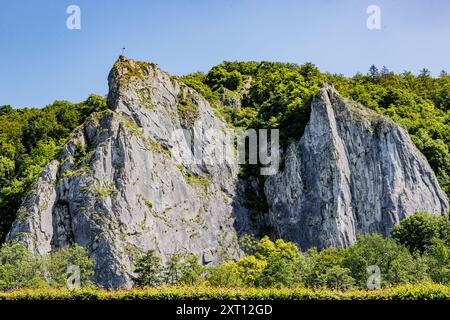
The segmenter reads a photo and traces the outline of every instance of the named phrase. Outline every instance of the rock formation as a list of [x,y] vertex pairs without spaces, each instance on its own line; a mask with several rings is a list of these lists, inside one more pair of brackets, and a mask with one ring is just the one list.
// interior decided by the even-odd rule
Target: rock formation
[[156,65],[138,62],[121,57],[116,63],[108,78],[110,89],[108,100],[111,110],[100,114],[95,114],[81,127],[74,132],[65,146],[59,161],[53,161],[45,170],[24,202],[8,238],[18,238],[25,242],[32,251],[41,254],[66,246],[73,242],[87,248],[95,260],[95,281],[107,288],[126,287],[131,285],[133,266],[138,256],[146,250],[153,249],[164,258],[171,254],[191,252],[201,256],[202,262],[207,264],[231,257],[237,257],[240,253],[237,243],[232,206],[237,178],[237,165],[231,161],[212,165],[190,161],[186,155],[191,151],[192,141],[189,137],[171,138],[178,128],[200,133],[202,138],[195,147],[205,149],[215,146],[217,136],[207,134],[210,127],[216,130],[226,129],[226,125],[214,115],[207,102],[194,91],[159,69]]
[[[200,255],[203,265],[212,264],[242,255],[237,240],[243,232],[254,232],[248,210],[243,206],[242,185],[238,178],[239,166],[233,157],[209,163],[206,156],[194,162],[190,156],[199,151],[204,155],[224,151],[219,132],[227,130],[227,124],[218,117],[204,98],[153,64],[138,62],[120,56],[109,76],[108,111],[93,114],[86,123],[74,131],[58,159],[49,164],[24,200],[8,238],[23,241],[35,253],[44,254],[75,242],[86,248],[95,260],[95,282],[106,288],[128,287],[132,284],[133,268],[138,256],[152,248],[164,259],[171,254],[190,252]],[[265,179],[265,192],[269,209],[268,222],[275,231],[274,236],[293,241],[304,249],[310,247],[345,246],[360,233],[380,232],[387,235],[393,225],[419,209],[445,215],[448,211],[448,203],[428,163],[412,143],[405,130],[373,112],[341,98],[331,86],[321,89],[313,101],[310,121],[301,140],[288,148],[285,157],[285,168],[280,172]]]
[[413,144],[406,131],[388,119],[351,101],[347,101],[340,96],[332,86],[326,86],[319,91],[312,103],[310,120],[300,141],[288,148],[285,159],[285,169],[276,175],[269,177],[265,183],[265,191],[270,209],[270,223],[276,231],[276,235],[284,239],[292,241],[304,249],[314,246],[321,248],[332,246],[346,246],[360,234],[378,233],[389,235],[391,228],[401,220],[417,211],[424,211],[445,215],[448,211],[448,202],[445,195],[440,188],[436,178],[426,159]]

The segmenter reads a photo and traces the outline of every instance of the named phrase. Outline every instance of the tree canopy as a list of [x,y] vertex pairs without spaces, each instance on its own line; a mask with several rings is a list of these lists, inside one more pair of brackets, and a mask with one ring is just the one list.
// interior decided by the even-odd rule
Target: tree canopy
[[23,197],[44,167],[50,161],[56,158],[70,133],[77,127],[82,124],[92,112],[106,110],[106,99],[96,95],[90,95],[86,101],[76,104],[65,101],[57,101],[41,109],[34,108],[14,109],[9,106],[0,107],[0,243],[4,240],[14,218]]
[[[223,117],[234,126],[248,128],[279,128],[281,143],[285,146],[291,140],[300,138],[309,119],[311,99],[318,91],[320,82],[332,83],[343,97],[350,98],[375,111],[390,118],[407,129],[414,143],[425,156],[436,174],[441,186],[448,196],[450,196],[450,77],[445,71],[438,77],[432,77],[429,70],[424,68],[416,75],[407,71],[400,74],[392,73],[385,65],[380,69],[372,64],[367,74],[359,73],[350,78],[338,74],[322,73],[312,62],[301,65],[272,62],[225,62],[213,68],[207,74],[197,73],[185,76],[181,80],[204,95]],[[240,106],[227,106],[220,103],[224,96],[222,88],[233,91],[243,98]],[[238,85],[228,85],[231,73],[243,81],[230,81]],[[248,80],[252,83],[248,90],[244,85]]]

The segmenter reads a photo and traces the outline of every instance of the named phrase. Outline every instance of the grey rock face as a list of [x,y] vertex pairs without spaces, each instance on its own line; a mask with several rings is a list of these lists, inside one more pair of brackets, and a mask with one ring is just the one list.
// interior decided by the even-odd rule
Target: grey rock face
[[[109,77],[110,93],[108,99],[113,110],[94,115],[72,135],[65,147],[60,160],[52,162],[46,169],[23,204],[19,216],[7,238],[18,238],[25,242],[32,251],[43,254],[75,242],[87,248],[95,261],[95,281],[106,288],[130,287],[133,268],[137,257],[146,250],[153,249],[164,258],[171,254],[189,252],[199,255],[204,264],[216,263],[223,259],[240,255],[234,223],[232,206],[237,178],[237,164],[231,161],[212,165],[187,161],[186,153],[191,152],[191,143],[188,138],[171,139],[176,129],[187,128],[202,135],[196,146],[201,149],[216,148],[217,137],[209,134],[207,129],[226,130],[225,124],[214,115],[207,102],[193,90],[181,84],[154,65],[132,61],[122,57],[115,65]],[[182,113],[180,106],[184,102],[195,117]]]
[[387,235],[393,226],[416,211],[425,211],[445,215],[448,211],[448,201],[439,186],[436,177],[424,157],[413,144],[405,130],[372,111],[340,97],[334,88],[328,86],[321,89],[313,101],[310,120],[299,143],[288,147],[284,170],[276,175],[268,178],[265,184],[265,191],[270,209],[270,222],[278,236],[294,242],[304,249],[314,246],[321,248],[332,246],[346,246],[360,234],[379,233]]

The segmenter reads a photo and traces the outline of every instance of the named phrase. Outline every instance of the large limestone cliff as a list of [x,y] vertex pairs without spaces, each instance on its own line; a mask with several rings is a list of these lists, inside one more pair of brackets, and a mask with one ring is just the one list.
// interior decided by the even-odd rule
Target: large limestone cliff
[[290,146],[287,151],[284,170],[266,180],[265,191],[270,209],[270,222],[278,236],[294,242],[304,249],[314,246],[321,248],[332,246],[345,246],[356,239],[357,234],[380,233],[388,236],[392,227],[404,218],[417,211],[425,211],[444,215],[448,213],[448,202],[424,156],[417,150],[405,130],[384,117],[351,101],[347,101],[339,96],[333,87],[327,86],[319,91],[312,103],[310,120],[299,143]]
[[234,201],[238,167],[232,160],[213,164],[190,160],[192,142],[188,135],[174,138],[174,133],[184,128],[200,137],[195,146],[206,151],[221,147],[214,132],[209,133],[207,129],[226,130],[226,125],[214,115],[208,103],[198,94],[159,69],[156,65],[138,62],[121,57],[116,63],[109,76],[110,93],[107,99],[112,110],[99,114],[94,114],[84,125],[75,131],[64,148],[60,160],[52,162],[45,170],[24,202],[8,237],[22,239],[34,253],[43,254],[75,242],[87,248],[95,260],[95,281],[107,288],[130,286],[133,268],[136,259],[144,250],[153,249],[164,258],[171,254],[194,253],[200,256],[204,264],[215,263],[222,259],[239,257],[240,253],[237,243],[232,206]]
[[265,191],[269,212],[252,218],[245,207],[244,186],[251,186],[253,181],[243,181],[238,178],[239,165],[220,133],[227,131],[227,125],[216,115],[203,97],[154,65],[119,57],[109,76],[108,111],[95,114],[72,134],[58,159],[49,164],[24,200],[7,239],[23,240],[34,253],[45,254],[74,242],[86,248],[95,260],[95,282],[106,288],[128,287],[132,285],[133,267],[138,256],[148,249],[154,249],[164,260],[168,255],[189,252],[197,254],[206,265],[241,256],[237,239],[243,232],[258,232],[258,225],[271,226],[275,232],[274,236],[293,241],[302,248],[336,246],[344,246],[355,239],[358,233],[380,232],[387,235],[394,224],[418,209],[445,215],[448,211],[448,203],[428,163],[412,143],[405,131],[385,118],[352,102],[344,101],[332,87],[322,88],[313,101],[310,121],[301,140],[285,151],[285,167],[278,173],[265,179]]

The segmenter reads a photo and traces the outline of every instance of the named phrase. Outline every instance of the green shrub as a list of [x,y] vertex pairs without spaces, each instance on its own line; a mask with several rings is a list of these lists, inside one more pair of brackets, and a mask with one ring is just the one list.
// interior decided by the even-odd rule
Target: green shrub
[[450,246],[442,240],[435,238],[430,245],[429,244],[425,252],[424,257],[429,269],[429,273],[431,278],[434,282],[446,284],[450,283]]
[[346,253],[341,265],[351,270],[351,274],[356,281],[359,288],[366,288],[367,284],[367,268],[373,265],[377,266],[381,272],[381,285],[384,286],[418,282],[427,280],[428,278],[426,267],[421,259],[419,259],[411,254],[408,249],[392,240],[387,239],[380,235],[375,234],[362,237],[361,235],[357,240],[346,249]]
[[289,288],[219,288],[204,286],[188,287],[184,286],[122,290],[110,291],[95,289],[86,289],[70,291],[45,289],[33,290],[22,290],[5,293],[0,293],[0,300],[318,300],[393,300],[450,300],[450,285],[425,284],[405,285],[378,290],[359,290],[341,291],[325,289]]
[[93,274],[93,260],[88,257],[86,250],[76,245],[71,246],[53,253],[42,256],[35,255],[21,242],[9,242],[3,244],[0,250],[0,290],[4,291],[35,288],[66,288],[68,277],[68,266],[76,266],[80,271],[80,285],[84,287],[92,285],[91,278]]
[[0,250],[0,290],[5,291],[22,289],[43,287],[47,286],[43,276],[44,274],[44,264],[30,252],[23,243],[15,242],[13,243],[7,243],[3,244]]
[[219,89],[221,86],[233,91],[236,90],[241,86],[243,78],[240,72],[236,70],[228,71],[220,65],[211,69],[206,76],[205,81],[208,85],[214,89]]
[[47,281],[51,287],[58,288],[67,287],[68,271],[71,266],[76,266],[80,271],[80,285],[84,287],[93,285],[92,281],[94,260],[88,256],[86,249],[78,245],[74,244],[66,248],[62,249],[44,257]]
[[391,232],[392,237],[399,243],[404,245],[412,252],[418,251],[418,252],[423,253],[432,243],[434,239],[439,239],[448,245],[450,245],[450,220],[446,217],[430,214],[423,212],[418,212],[401,221],[399,225],[395,226]]

